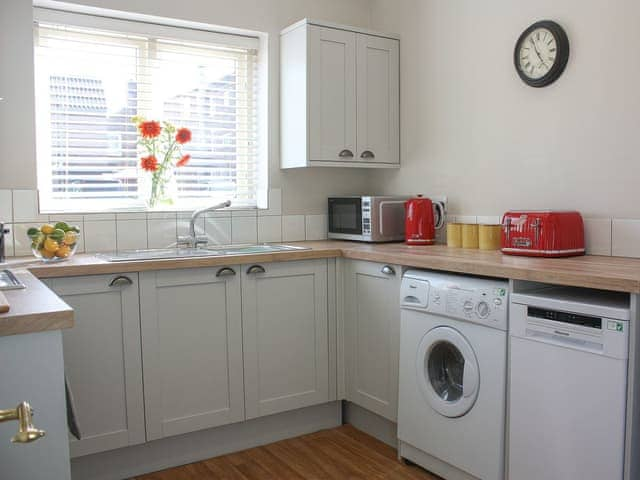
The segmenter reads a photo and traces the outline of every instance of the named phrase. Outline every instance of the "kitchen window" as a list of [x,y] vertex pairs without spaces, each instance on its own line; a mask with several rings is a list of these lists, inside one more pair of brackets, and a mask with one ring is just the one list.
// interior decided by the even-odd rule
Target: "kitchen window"
[[192,155],[188,164],[175,170],[175,210],[188,209],[231,198],[235,206],[256,207],[262,191],[266,191],[266,155],[261,155],[258,93],[260,89],[260,39],[255,37],[102,17],[35,8],[35,71],[38,183],[41,211],[78,212],[144,209],[149,180],[139,162],[144,153],[137,145],[138,131],[131,119],[135,116],[170,122],[178,128],[185,127],[192,131],[192,141],[183,147],[183,153]]

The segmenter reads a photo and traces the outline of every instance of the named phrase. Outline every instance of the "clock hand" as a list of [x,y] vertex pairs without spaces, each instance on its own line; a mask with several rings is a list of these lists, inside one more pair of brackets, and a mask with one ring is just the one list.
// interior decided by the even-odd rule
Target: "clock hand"
[[540,53],[533,39],[530,39],[531,42],[534,48],[534,50],[539,59],[541,63],[541,64],[548,68],[547,64],[545,62],[542,58]]

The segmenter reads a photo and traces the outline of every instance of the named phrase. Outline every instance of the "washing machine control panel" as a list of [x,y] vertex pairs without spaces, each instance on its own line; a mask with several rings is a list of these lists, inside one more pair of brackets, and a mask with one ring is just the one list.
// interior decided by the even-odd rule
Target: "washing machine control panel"
[[508,314],[508,282],[504,281],[431,272],[408,271],[403,280],[403,298],[401,298],[403,308],[410,308],[422,310],[433,313],[506,330]]

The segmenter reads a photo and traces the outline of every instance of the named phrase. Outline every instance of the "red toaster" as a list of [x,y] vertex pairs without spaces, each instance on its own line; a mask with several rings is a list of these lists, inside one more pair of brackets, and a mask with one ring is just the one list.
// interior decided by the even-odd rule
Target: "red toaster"
[[585,254],[584,227],[581,213],[573,211],[510,211],[504,214],[502,222],[501,249],[504,254],[544,257],[564,257]]

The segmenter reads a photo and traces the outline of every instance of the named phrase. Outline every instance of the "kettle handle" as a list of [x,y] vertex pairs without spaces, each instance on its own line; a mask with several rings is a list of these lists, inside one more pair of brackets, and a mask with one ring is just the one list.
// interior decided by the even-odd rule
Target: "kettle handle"
[[444,226],[445,220],[445,211],[444,204],[439,201],[433,201],[434,217],[434,225],[435,229],[440,229]]

